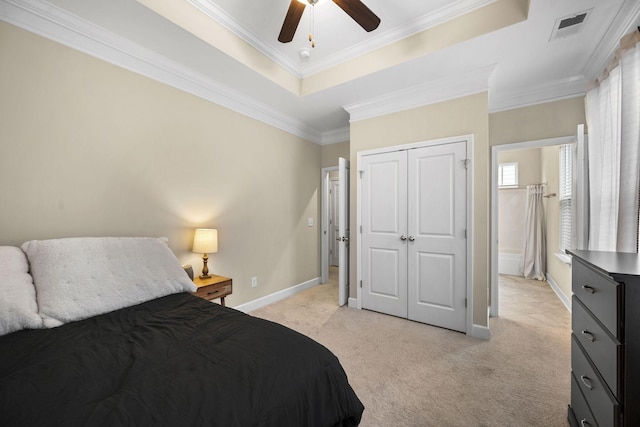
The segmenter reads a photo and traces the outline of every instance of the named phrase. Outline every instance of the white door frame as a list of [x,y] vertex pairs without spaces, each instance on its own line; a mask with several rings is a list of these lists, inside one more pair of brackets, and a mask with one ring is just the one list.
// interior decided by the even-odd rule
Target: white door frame
[[521,142],[492,146],[491,161],[491,223],[490,252],[491,256],[490,267],[491,271],[490,275],[491,279],[490,292],[491,292],[490,305],[490,317],[499,317],[498,255],[498,226],[499,222],[498,205],[498,153],[504,151],[524,150],[559,145],[568,144],[576,142],[576,135],[539,140]]
[[[339,221],[339,213],[335,213],[339,210],[339,200],[338,202],[339,193],[340,179],[335,177],[329,179],[329,186],[330,190],[329,199],[329,207],[328,240],[329,266],[339,265],[339,245],[335,239],[339,234],[339,230],[336,225]],[[335,219],[337,215],[338,220]]]
[[[357,229],[358,233],[352,233],[352,242],[354,234],[357,238],[357,264],[356,269],[357,281],[356,279],[357,299],[355,306],[358,309],[362,309],[362,293],[361,282],[362,278],[361,259],[362,251],[361,234],[362,220],[361,189],[362,157],[368,155],[377,154],[401,150],[465,141],[467,145],[467,158],[469,159],[467,171],[467,216],[466,220],[467,224],[467,301],[466,323],[467,321],[466,334],[472,334],[473,328],[473,247],[474,240],[473,225],[473,198],[474,194],[473,177],[473,167],[474,139],[472,134],[459,136],[386,147],[379,149],[368,150],[357,153],[357,163],[356,168],[357,172],[357,204],[356,209]],[[352,307],[351,302],[348,306]]]
[[338,166],[333,166],[331,167],[324,167],[321,171],[322,182],[321,215],[321,225],[322,229],[321,234],[321,283],[325,283],[328,281],[329,271],[329,259],[328,254],[329,244],[328,240],[329,236],[328,230],[329,226],[329,198],[330,180],[329,178],[330,172],[338,171]]

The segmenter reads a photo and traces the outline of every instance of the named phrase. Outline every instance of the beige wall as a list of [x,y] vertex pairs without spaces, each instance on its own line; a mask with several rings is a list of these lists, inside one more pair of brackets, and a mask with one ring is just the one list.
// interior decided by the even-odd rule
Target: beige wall
[[492,146],[520,142],[531,141],[566,136],[575,135],[577,124],[585,124],[584,97],[578,97],[569,99],[489,114],[490,144]]
[[321,146],[321,167],[329,167],[338,166],[338,158],[341,157],[350,160],[350,145],[349,141],[345,141],[347,142],[343,142],[327,145]]
[[[489,274],[488,240],[489,234],[489,173],[488,97],[486,92],[475,95],[352,123],[351,128],[351,160],[356,161],[358,152],[397,145],[470,134],[474,136],[473,166],[474,198],[473,236],[474,240],[473,255],[473,322],[478,325],[487,326],[487,318]],[[352,212],[356,212],[356,203],[357,167],[352,164],[351,171],[351,200]],[[351,269],[350,283],[356,283],[355,261]],[[351,244],[351,260],[357,260],[356,244]],[[356,230],[357,218],[355,214],[351,218],[351,229]],[[357,289],[352,285],[351,296],[355,297]]]
[[[136,235],[169,237],[170,245],[182,262],[191,262],[197,272],[201,267],[201,258],[189,251],[194,227],[218,227],[221,251],[210,256],[211,271],[234,278],[234,291],[228,302],[234,306],[320,276],[319,233],[320,146],[180,91],[0,22],[0,182],[0,245],[18,245],[26,240],[73,236]],[[258,288],[250,288],[250,277],[258,276]],[[317,226],[306,227],[310,216]]]
[[[307,217],[319,224],[320,167],[334,166],[339,155],[355,161],[358,151],[467,134],[474,134],[474,324],[486,325],[487,289],[489,278],[489,146],[571,135],[577,124],[585,122],[582,97],[490,114],[485,93],[353,123],[350,142],[321,147],[236,113],[0,22],[0,117],[0,193],[4,202],[0,214],[0,244],[16,245],[26,240],[81,235],[166,235],[179,258],[200,268],[199,256],[189,253],[193,227],[217,227],[220,231],[220,252],[210,257],[213,271],[234,277],[234,293],[228,302],[234,306],[319,276],[319,229],[307,226]],[[352,207],[356,199],[356,166],[352,166]],[[250,276],[258,276],[259,288],[250,289]],[[355,284],[355,267],[350,280]]]
[[534,149],[522,150],[502,151],[498,153],[498,163],[510,163],[514,162],[518,163],[518,186],[521,187],[542,182],[541,179],[541,151],[538,147]]

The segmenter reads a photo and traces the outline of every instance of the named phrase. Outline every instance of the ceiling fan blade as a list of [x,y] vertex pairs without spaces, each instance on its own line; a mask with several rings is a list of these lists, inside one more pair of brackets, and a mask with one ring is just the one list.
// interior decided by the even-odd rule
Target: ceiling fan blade
[[332,1],[341,8],[364,29],[368,32],[375,30],[379,25],[381,21],[379,17],[374,13],[364,4],[359,0],[334,0]]
[[298,25],[300,21],[304,11],[306,5],[303,4],[296,0],[291,0],[291,2],[284,20],[278,39],[280,42],[285,43],[291,42],[295,34]]

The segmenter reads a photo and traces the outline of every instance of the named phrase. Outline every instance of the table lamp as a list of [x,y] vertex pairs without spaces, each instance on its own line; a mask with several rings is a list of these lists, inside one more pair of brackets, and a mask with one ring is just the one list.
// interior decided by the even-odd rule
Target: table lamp
[[218,252],[218,236],[217,229],[196,229],[194,237],[193,247],[192,251],[195,253],[199,253],[203,254],[203,264],[202,275],[198,276],[202,279],[210,278],[209,272],[207,264],[208,260],[208,254]]

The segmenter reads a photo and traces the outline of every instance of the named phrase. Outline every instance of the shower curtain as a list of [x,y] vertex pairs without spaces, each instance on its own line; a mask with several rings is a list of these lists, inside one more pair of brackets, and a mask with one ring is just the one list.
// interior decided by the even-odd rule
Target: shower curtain
[[528,185],[527,190],[526,215],[525,230],[525,238],[523,260],[523,271],[526,278],[539,280],[543,281],[546,280],[545,274],[546,268],[546,246],[545,227],[543,203],[543,185]]

